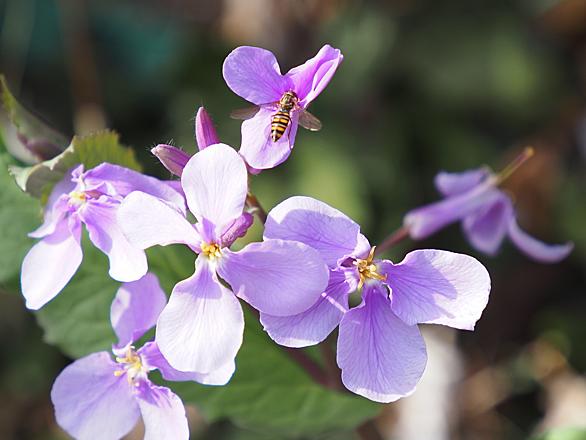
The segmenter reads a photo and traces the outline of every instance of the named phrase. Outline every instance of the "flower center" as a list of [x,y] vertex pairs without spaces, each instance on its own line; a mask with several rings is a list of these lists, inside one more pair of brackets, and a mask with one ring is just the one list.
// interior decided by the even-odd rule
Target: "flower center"
[[374,279],[380,281],[386,280],[387,276],[378,273],[376,265],[373,263],[376,246],[371,248],[371,249],[367,258],[365,259],[358,259],[353,263],[357,268],[359,273],[360,279],[359,283],[358,288],[361,288],[367,279]]
[[79,191],[73,191],[69,193],[69,203],[72,205],[76,206],[80,206],[86,202],[87,198],[87,196],[85,192]]
[[215,243],[202,243],[201,248],[203,255],[208,258],[212,260],[214,260],[221,257],[221,250],[219,245]]
[[127,375],[128,382],[133,385],[138,386],[137,377],[142,374],[146,373],[146,369],[144,367],[142,363],[141,357],[135,351],[134,347],[130,346],[127,350],[125,357],[116,357],[116,362],[118,362],[123,368],[114,372],[114,376],[120,376],[126,373]]

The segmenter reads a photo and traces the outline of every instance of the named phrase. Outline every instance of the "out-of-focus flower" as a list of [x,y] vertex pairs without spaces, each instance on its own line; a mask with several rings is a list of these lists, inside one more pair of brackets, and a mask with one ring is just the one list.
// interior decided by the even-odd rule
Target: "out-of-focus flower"
[[[374,260],[374,251],[356,223],[339,211],[320,201],[306,197],[292,197],[279,204],[269,213],[265,228],[264,238],[296,240],[315,248],[330,268],[329,285],[318,301],[309,310],[290,317],[279,317],[261,312],[261,321],[272,339],[280,344],[291,347],[302,347],[316,344],[323,340],[339,325],[337,361],[342,371],[342,381],[349,390],[375,401],[390,402],[411,394],[423,373],[427,359],[425,345],[417,326],[421,323],[441,324],[460,329],[472,330],[487,303],[490,289],[490,278],[484,266],[472,257],[441,250],[419,250],[409,253],[401,263],[395,264],[388,260]],[[362,301],[356,308],[348,309],[348,295],[362,287]]]
[[520,228],[517,222],[512,200],[499,186],[507,178],[526,160],[533,155],[533,149],[526,149],[514,162],[501,173],[495,174],[489,169],[484,167],[459,173],[440,172],[435,179],[435,186],[446,199],[416,209],[407,213],[404,219],[404,224],[412,238],[418,240],[426,238],[451,223],[461,221],[465,235],[473,247],[479,251],[491,255],[496,255],[506,235],[524,253],[534,260],[546,263],[558,262],[568,256],[574,244],[548,245],[530,236]]
[[119,281],[133,281],[143,276],[148,269],[144,251],[130,244],[120,229],[116,217],[116,212],[123,198],[132,191],[139,190],[161,199],[181,212],[185,212],[185,201],[181,193],[174,189],[168,183],[123,167],[107,163],[104,163],[84,173],[82,164],[73,169],[54,187],[45,209],[44,223],[29,236],[42,239],[33,246],[24,259],[21,272],[21,287],[28,309],[39,309],[58,294],[74,275],[82,261],[82,249],[80,243],[82,223],[86,225],[91,242],[108,256],[110,264],[109,276]]
[[266,169],[274,167],[286,160],[294,145],[298,124],[313,129],[319,129],[319,122],[305,112],[310,103],[322,92],[329,82],[343,59],[341,51],[325,44],[317,54],[302,65],[293,68],[282,76],[277,60],[271,52],[261,48],[245,46],[236,48],[227,56],[223,66],[223,75],[228,86],[238,95],[257,106],[242,124],[242,141],[240,153],[251,167],[258,169]]
[[[247,191],[247,175],[245,163],[235,150],[225,144],[215,144],[197,153],[190,159],[182,173],[181,182],[189,208],[199,222],[193,226],[182,215],[151,195],[140,192],[132,193],[124,200],[118,214],[119,221],[130,242],[142,249],[157,245],[180,243],[187,245],[198,255],[194,275],[176,285],[157,325],[156,340],[161,350],[172,366],[180,370],[208,373],[232,362],[242,342],[244,323],[242,309],[237,297],[241,298],[260,311],[278,316],[289,316],[305,311],[316,301],[327,285],[328,271],[318,252],[303,243],[281,240],[266,240],[260,243],[251,243],[238,252],[231,251],[229,247],[237,237],[243,235],[252,222],[250,215],[243,212]],[[220,281],[219,276],[230,285],[232,292]]]
[[224,385],[234,372],[234,364],[229,364],[223,369],[207,375],[180,372],[172,368],[161,354],[155,342],[148,342],[138,350],[132,345],[155,325],[158,317],[166,302],[166,297],[155,276],[149,273],[137,281],[124,284],[117,293],[111,308],[111,321],[119,342],[113,347],[115,362],[107,351],[91,354],[74,362],[63,370],[54,383],[51,394],[58,424],[76,439],[118,439],[126,435],[135,425],[141,415],[145,426],[145,439],[181,440],[190,438],[184,406],[180,398],[167,388],[153,384],[148,378],[148,372],[158,369],[167,381],[192,381],[212,385]]

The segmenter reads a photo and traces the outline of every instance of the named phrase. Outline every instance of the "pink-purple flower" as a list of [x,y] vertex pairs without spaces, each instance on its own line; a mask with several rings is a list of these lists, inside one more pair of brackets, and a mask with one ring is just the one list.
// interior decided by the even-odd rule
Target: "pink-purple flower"
[[[223,75],[228,86],[238,95],[258,107],[256,113],[242,124],[242,141],[240,153],[251,167],[258,169],[266,169],[274,167],[286,160],[294,146],[296,134],[300,119],[305,117],[304,112],[309,105],[326,87],[343,59],[341,51],[325,44],[317,54],[302,65],[293,68],[283,76],[275,56],[269,51],[261,48],[245,46],[234,49],[227,57],[223,66]],[[292,93],[291,99],[294,104],[289,112],[290,123],[283,123],[285,130],[275,141],[271,135],[273,118],[279,109],[278,103],[286,93]]]
[[111,277],[119,281],[133,281],[143,276],[147,270],[147,263],[144,251],[130,244],[120,229],[116,217],[116,212],[120,203],[126,195],[135,190],[143,191],[163,200],[181,212],[185,212],[185,202],[181,193],[172,188],[168,182],[164,182],[117,165],[105,163],[84,172],[82,164],[73,169],[54,187],[45,209],[44,223],[29,236],[42,239],[33,246],[23,260],[21,275],[21,287],[28,309],[39,309],[58,294],[75,274],[83,258],[80,242],[83,223],[87,227],[91,242],[108,256],[110,265],[109,273]]
[[57,423],[72,436],[80,440],[92,440],[96,439],[115,440],[124,436],[134,427],[141,416],[145,426],[145,439],[180,440],[189,438],[189,431],[184,406],[180,398],[166,387],[156,385],[148,379],[149,372],[158,369],[165,380],[173,381],[194,381],[211,385],[223,385],[229,380],[234,370],[233,364],[207,375],[180,372],[172,368],[161,354],[155,342],[148,342],[137,350],[133,344],[155,325],[157,319],[166,302],[166,297],[154,275],[148,273],[140,280],[122,285],[111,306],[111,322],[119,341],[113,348],[114,358],[106,351],[91,354],[76,361],[64,369],[55,381],[51,392]]
[[[500,183],[511,173],[505,170],[505,174],[494,174],[489,168],[484,167],[457,173],[440,172],[435,179],[435,185],[439,192],[444,196],[443,200],[412,210],[404,218],[404,224],[412,238],[417,240],[426,238],[451,223],[461,221],[464,233],[471,245],[477,250],[489,255],[496,255],[505,237],[509,237],[518,249],[534,260],[546,263],[558,262],[568,256],[573,248],[573,244],[549,245],[540,241],[526,233],[518,226],[513,202],[508,194],[499,188]],[[532,150],[527,150],[516,162],[523,161],[532,154]]]
[[250,214],[243,212],[247,195],[247,173],[245,163],[235,150],[225,144],[215,144],[195,154],[186,165],[181,176],[181,183],[190,211],[198,221],[194,226],[182,215],[157,198],[142,192],[134,192],[125,199],[118,213],[119,221],[130,242],[143,249],[156,245],[185,244],[198,255],[193,276],[178,283],[173,290],[170,300],[158,320],[156,340],[162,352],[173,367],[179,370],[208,373],[232,362],[242,342],[244,323],[242,309],[237,296],[262,312],[277,316],[288,316],[303,312],[312,306],[327,285],[328,271],[318,252],[303,243],[278,239],[249,244],[237,253],[229,249],[236,238],[244,234],[251,223]]
[[[401,263],[374,259],[374,249],[360,232],[360,226],[339,211],[320,201],[307,197],[292,197],[279,204],[269,213],[264,232],[265,239],[296,240],[311,246],[319,252],[331,271],[327,289],[310,309],[294,316],[275,316],[263,311],[260,319],[272,339],[280,344],[291,347],[304,347],[322,342],[339,324],[337,362],[342,371],[342,381],[349,390],[375,401],[390,402],[411,394],[423,373],[426,362],[426,349],[417,325],[423,323],[441,324],[456,328],[471,330],[487,304],[490,288],[490,278],[484,266],[472,257],[441,250],[419,250],[409,253]],[[349,294],[361,288],[363,293],[361,303],[352,309],[348,307]]]

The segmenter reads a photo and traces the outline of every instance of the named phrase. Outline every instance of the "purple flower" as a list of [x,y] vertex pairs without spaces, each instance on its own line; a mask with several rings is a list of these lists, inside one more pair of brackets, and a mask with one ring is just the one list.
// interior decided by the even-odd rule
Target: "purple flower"
[[82,223],[86,225],[91,242],[108,256],[110,264],[109,276],[119,281],[133,281],[143,276],[147,270],[146,256],[143,250],[131,245],[122,233],[116,220],[116,211],[123,198],[132,191],[139,190],[160,198],[180,210],[185,211],[185,202],[181,193],[175,190],[167,183],[120,166],[104,163],[84,173],[82,164],[73,169],[54,187],[45,209],[44,222],[38,229],[28,235],[42,240],[34,245],[25,257],[22,265],[21,278],[22,291],[29,309],[39,309],[58,294],[74,275],[82,261],[82,249],[80,243]]
[[487,168],[481,168],[458,173],[440,172],[435,179],[435,186],[446,199],[413,210],[406,214],[404,223],[413,239],[419,240],[427,237],[453,222],[462,221],[464,233],[474,249],[489,255],[496,255],[506,235],[524,253],[537,261],[546,263],[557,262],[567,257],[573,248],[572,242],[561,245],[548,245],[530,236],[520,228],[517,222],[512,200],[508,194],[499,188],[500,184],[523,162],[534,153],[528,148],[521,156],[501,173],[497,175]]
[[51,394],[58,424],[76,439],[119,439],[131,430],[141,415],[145,426],[145,439],[181,440],[190,438],[185,411],[182,400],[168,388],[153,384],[148,378],[148,372],[158,369],[167,381],[194,381],[211,385],[224,385],[234,372],[234,364],[228,365],[225,369],[206,375],[179,372],[171,367],[161,354],[155,342],[149,342],[137,350],[132,344],[153,327],[166,302],[166,297],[155,276],[149,273],[137,281],[124,284],[117,293],[111,308],[111,321],[119,342],[113,348],[115,360],[105,351],[89,355],[74,362],[63,370],[54,383]]
[[[302,243],[280,240],[267,240],[261,243],[251,243],[238,252],[231,251],[229,247],[237,237],[243,235],[252,222],[250,215],[243,212],[247,191],[247,174],[244,161],[231,147],[217,143],[194,155],[187,164],[182,174],[181,182],[189,208],[199,223],[192,225],[182,215],[151,195],[140,192],[131,193],[122,204],[118,217],[125,234],[131,242],[143,249],[156,245],[183,243],[198,254],[194,276],[178,283],[173,290],[169,303],[161,314],[157,326],[156,340],[161,350],[172,366],[183,371],[210,372],[232,362],[242,342],[244,323],[242,309],[237,297],[241,298],[258,310],[278,316],[293,315],[307,310],[316,300],[327,284],[328,276],[327,269],[318,253]],[[219,278],[231,286],[232,292]]]
[[[282,75],[277,60],[271,52],[261,48],[245,46],[236,48],[227,57],[223,66],[223,73],[226,83],[235,93],[258,107],[253,116],[242,123],[242,142],[240,153],[251,167],[258,169],[266,169],[274,167],[286,160],[293,148],[300,117],[304,119],[304,111],[315,98],[320,94],[330,81],[343,57],[340,51],[326,44],[312,59]],[[289,113],[290,121],[287,125],[284,133],[275,142],[271,134],[273,118],[279,107],[278,103],[287,92],[292,92],[293,107]]]
[[[275,207],[268,215],[264,235],[268,239],[297,240],[315,248],[330,267],[329,285],[316,303],[308,310],[291,317],[272,316],[268,313],[261,313],[261,321],[272,339],[280,344],[291,347],[302,347],[317,344],[323,340],[339,325],[337,361],[342,371],[342,381],[349,390],[375,401],[390,402],[411,394],[423,373],[426,362],[426,349],[417,324],[424,323],[440,324],[461,329],[473,329],[487,303],[490,289],[490,278],[484,266],[472,257],[440,250],[419,250],[409,253],[401,263],[395,264],[388,260],[374,260],[374,249],[360,232],[360,226],[339,211],[317,200],[306,197],[291,197]],[[348,309],[348,295],[362,287],[362,302],[356,307]]]

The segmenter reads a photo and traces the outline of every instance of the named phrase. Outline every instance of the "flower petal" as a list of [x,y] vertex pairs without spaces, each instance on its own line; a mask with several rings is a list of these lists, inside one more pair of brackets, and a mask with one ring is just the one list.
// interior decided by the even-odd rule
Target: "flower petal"
[[328,283],[328,270],[318,252],[310,247],[298,242],[278,240],[267,240],[260,243],[251,243],[238,252],[224,251],[217,268],[219,275],[229,283],[236,295],[246,301],[261,312],[277,316],[288,316],[297,314],[307,310],[318,300]]
[[251,118],[243,121],[241,129],[242,138],[241,147],[239,152],[246,161],[248,165],[258,170],[269,169],[274,167],[285,161],[290,154],[294,144],[298,125],[299,112],[291,112],[291,120],[285,132],[278,141],[274,142],[271,137],[271,126],[272,118],[276,111],[274,107],[261,107],[257,113]]
[[149,368],[158,369],[165,380],[172,381],[195,381],[202,384],[209,385],[225,385],[231,378],[235,370],[235,365],[234,360],[229,361],[227,364],[210,373],[206,373],[184,372],[174,369],[163,356],[155,342],[148,342],[137,352]]
[[329,284],[326,290],[312,307],[306,311],[296,315],[279,317],[261,313],[260,318],[265,330],[274,341],[281,345],[297,348],[318,344],[322,341],[337,327],[348,308],[348,295],[356,288],[356,284],[347,279],[343,271],[330,271],[330,277]]
[[110,310],[110,320],[113,328],[118,338],[118,343],[115,347],[120,349],[138,340],[149,330],[154,327],[160,314],[167,302],[166,296],[160,285],[157,277],[153,273],[148,273],[137,281],[125,283],[118,289]]
[[155,245],[165,246],[170,244],[181,243],[194,246],[199,245],[200,239],[193,226],[178,212],[162,201],[148,194],[137,191],[126,197],[118,209],[117,217],[121,228],[130,243],[144,250]]
[[464,218],[462,225],[465,233],[472,246],[479,251],[491,255],[495,255],[507,233],[509,223],[514,214],[512,204],[510,198],[502,192],[501,197],[474,213]]
[[184,406],[180,398],[169,389],[165,387],[157,386],[148,381],[143,381],[139,387],[137,398],[145,427],[145,431],[144,440],[185,440],[189,439],[189,429]]
[[445,172],[440,172],[435,176],[434,183],[438,191],[445,196],[452,196],[463,193],[472,189],[483,182],[491,175],[491,171],[486,167],[481,167],[481,168],[469,170],[462,172],[453,173]]
[[99,201],[89,201],[79,213],[86,226],[89,233],[89,237],[93,244],[108,256],[110,265],[109,274],[114,280],[126,282],[137,280],[146,274],[148,268],[146,256],[143,249],[132,244],[128,241],[117,221],[117,212],[119,205],[103,202]]
[[418,240],[426,238],[444,227],[454,222],[458,221],[484,207],[491,204],[501,197],[501,192],[495,188],[491,182],[487,182],[468,191],[422,207],[413,210],[407,213],[404,219],[404,224],[409,230],[411,238]]
[[389,261],[384,261],[379,264],[380,272],[388,277],[385,283],[391,288],[391,301],[393,312],[407,324],[426,323],[441,324],[460,329],[472,330],[487,304],[490,290],[490,277],[485,267],[473,257],[441,250],[418,250],[409,253],[401,263],[395,265]]
[[302,65],[296,67],[290,70],[286,75],[291,81],[293,85],[293,89],[296,93],[300,101],[301,106],[306,107],[320,94],[330,81],[339,65],[342,61],[343,57],[339,49],[335,49],[329,45],[324,45],[317,54]]
[[340,324],[337,355],[337,361],[342,371],[342,381],[348,389],[371,400],[386,403],[394,401],[413,392],[424,371],[427,359],[424,341],[416,325],[409,326],[395,316],[386,295],[386,288],[378,282],[367,283],[364,290],[362,304],[346,313]]
[[508,228],[509,239],[525,254],[536,261],[544,263],[553,263],[561,261],[569,255],[574,248],[574,244],[570,242],[558,245],[551,245],[540,241],[531,236],[521,229],[514,218],[511,218]]
[[242,342],[244,325],[243,314],[240,304],[232,293],[220,284],[207,259],[201,256],[197,261],[195,275],[178,283],[173,290],[168,304],[160,315],[157,326],[156,341],[163,355],[174,368],[183,371],[193,371],[201,373],[210,373],[233,361]]
[[181,180],[190,210],[200,222],[205,218],[211,222],[221,231],[223,227],[242,215],[247,192],[247,173],[245,163],[235,150],[224,144],[215,144],[195,154],[189,161],[184,169]]
[[58,223],[53,233],[47,236],[33,246],[23,260],[21,272],[21,288],[26,301],[27,308],[35,310],[39,309],[52,299],[64,288],[80,266],[83,255],[80,244],[81,230],[81,224],[77,216],[73,216]]
[[318,251],[328,266],[332,268],[336,266],[339,259],[352,254],[359,242],[360,226],[340,211],[318,200],[308,197],[296,196],[287,199],[276,206],[268,214],[264,234],[264,239],[277,239],[298,241],[312,247]]
[[124,197],[134,191],[140,191],[151,195],[165,201],[183,213],[185,213],[185,201],[182,194],[174,189],[168,183],[121,166],[104,163],[86,172],[83,179],[88,186],[98,185],[103,182],[107,182],[113,188],[115,195]]
[[71,435],[79,440],[108,439],[116,440],[127,434],[135,425],[139,416],[139,409],[133,393],[133,387],[128,381],[125,375],[115,376],[114,372],[120,369],[107,352],[98,352],[80,359],[66,367],[57,378],[51,391],[51,399],[55,408],[55,415],[58,424]]
[[279,100],[283,93],[290,89],[290,84],[287,78],[281,75],[278,63],[274,55],[269,50],[248,46],[243,46],[235,49],[228,55],[223,64],[223,76],[229,88],[235,93],[250,102],[259,105],[275,102]]

